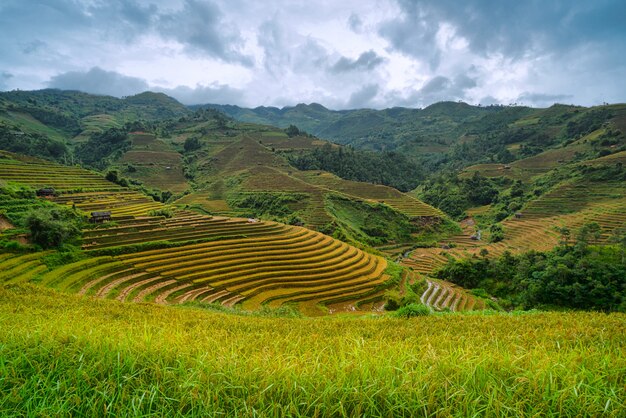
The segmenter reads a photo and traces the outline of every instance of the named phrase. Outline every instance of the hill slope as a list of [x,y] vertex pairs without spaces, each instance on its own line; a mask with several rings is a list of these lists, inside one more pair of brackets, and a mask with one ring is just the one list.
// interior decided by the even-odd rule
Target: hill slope
[[[239,303],[250,309],[258,309],[263,305],[278,306],[298,303],[301,311],[311,315],[323,313],[318,307],[340,301],[355,303],[361,299],[370,298],[393,284],[393,277],[386,273],[387,261],[320,233],[303,228],[271,222],[200,215],[188,212],[176,212],[172,218],[167,206],[150,200],[138,193],[120,187],[87,170],[60,166],[32,158],[24,158],[4,153],[0,159],[0,182],[9,182],[14,187],[26,184],[34,188],[54,187],[57,196],[47,198],[57,204],[70,206],[84,212],[111,212],[113,223],[87,227],[82,231],[84,255],[77,261],[46,269],[46,252],[27,254],[0,251],[1,280],[6,282],[35,281],[44,286],[124,301],[151,301],[176,304],[192,301],[217,302],[229,306]],[[35,201],[9,198],[5,208],[4,197],[0,209],[11,219],[19,219],[18,214],[33,209]]]

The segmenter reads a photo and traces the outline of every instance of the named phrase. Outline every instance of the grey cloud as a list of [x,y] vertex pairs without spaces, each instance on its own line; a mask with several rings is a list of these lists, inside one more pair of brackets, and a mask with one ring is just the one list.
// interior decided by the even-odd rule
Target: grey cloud
[[428,81],[418,92],[418,96],[423,104],[431,103],[444,100],[458,100],[465,99],[466,95],[466,90],[473,88],[477,85],[476,80],[464,74],[460,74],[453,79],[441,76],[437,76]]
[[171,14],[164,14],[159,17],[158,30],[164,37],[173,39],[185,45],[191,50],[219,58],[227,62],[235,62],[251,68],[254,64],[252,58],[242,53],[241,49],[244,43],[238,30],[224,21],[222,13],[216,5],[210,2],[203,2],[196,0],[185,0],[183,8]]
[[118,14],[126,21],[135,25],[139,25],[141,27],[148,27],[152,23],[156,16],[158,10],[157,6],[153,4],[143,7],[134,1],[126,0],[119,0],[116,8],[119,12]]
[[359,15],[352,13],[348,19],[348,26],[352,31],[356,33],[360,33],[361,32],[363,27],[363,23]]
[[434,44],[435,36],[442,23],[452,24],[458,34],[467,39],[472,50],[480,54],[501,53],[512,58],[520,58],[529,53],[534,55],[549,51],[558,53],[588,42],[611,43],[624,47],[626,40],[626,27],[623,23],[626,12],[626,2],[618,0],[608,0],[600,2],[590,2],[586,0],[554,1],[533,0],[516,2],[496,0],[469,0],[461,2],[454,0],[396,0],[404,14],[400,17],[392,19],[381,26],[379,33],[391,43],[392,47],[407,54],[428,60],[432,63],[437,54]]
[[477,86],[477,80],[464,74],[460,74],[452,79],[444,76],[436,76],[427,81],[419,90],[392,91],[386,94],[384,99],[387,106],[405,106],[409,107],[420,106],[426,106],[433,103],[441,101],[446,101],[467,100],[467,90]]
[[3,91],[7,89],[7,81],[15,76],[12,74],[6,71],[2,71],[0,74],[0,91]]
[[242,90],[233,88],[227,85],[217,84],[212,84],[207,86],[198,85],[194,88],[183,86],[179,86],[173,89],[155,88],[152,90],[162,92],[175,98],[182,103],[187,105],[196,104],[205,104],[209,103],[216,104],[231,104],[244,105],[244,95]]
[[316,39],[299,35],[288,30],[275,18],[261,24],[258,31],[257,42],[263,50],[263,64],[266,71],[272,78],[279,80],[290,73],[309,74],[316,74],[320,68],[327,68],[329,59],[329,53]]
[[[85,72],[74,71],[65,73],[52,77],[48,83],[48,87],[69,90],[77,90],[89,93],[122,97],[137,94],[148,90],[167,94],[184,104],[202,104],[206,103],[227,104],[243,104],[244,95],[242,90],[236,89],[226,85],[216,83],[204,86],[199,84],[194,88],[186,86],[178,86],[174,88],[168,88],[152,86],[142,79],[128,76],[112,71],[106,71],[97,67]],[[0,86],[2,86],[2,79],[6,74],[10,77],[9,73],[2,73],[0,79]]]
[[19,0],[4,0],[0,6],[0,25],[5,33],[11,33],[11,43],[4,42],[0,38],[0,49],[5,43],[9,46],[16,41],[24,40],[23,53],[33,52],[39,45],[32,44],[33,33],[50,44],[71,44],[85,36],[92,43],[102,42],[110,43],[120,40],[125,43],[132,43],[139,36],[156,33],[165,39],[177,41],[195,53],[220,59],[226,62],[237,63],[247,66],[253,66],[252,58],[242,53],[241,49],[244,43],[238,29],[227,21],[217,5],[210,1],[200,0],[183,0],[180,6],[176,9],[161,7],[151,3],[146,5],[134,0],[81,1],[69,0],[34,0],[26,2]]
[[370,84],[364,86],[360,89],[351,94],[351,95],[345,106],[348,109],[360,108],[367,107],[373,98],[375,98],[379,90],[379,86],[376,84]]
[[119,97],[136,94],[148,90],[149,86],[145,80],[139,78],[127,76],[111,71],[106,71],[98,67],[95,67],[86,72],[72,71],[60,74],[53,77],[49,81],[48,86],[54,88],[72,90],[78,90],[89,93],[114,96]]
[[323,68],[328,65],[329,54],[327,50],[318,42],[311,38],[307,38],[306,41],[299,45],[295,50],[292,59],[293,69],[302,73],[306,73],[317,72],[319,68]]
[[420,89],[420,93],[424,95],[428,95],[435,94],[439,93],[448,89],[452,82],[446,77],[440,76],[436,76],[429,81]]
[[340,73],[358,70],[371,70],[382,64],[385,60],[384,58],[379,56],[375,51],[371,50],[362,53],[357,59],[353,60],[345,57],[341,57],[330,69],[330,72],[337,74]]
[[35,53],[45,48],[46,48],[47,44],[44,42],[38,39],[34,40],[34,41],[23,44],[22,52],[27,55],[30,54]]
[[562,102],[573,98],[573,96],[568,94],[555,94],[537,93],[525,92],[518,97],[517,102],[529,105],[541,107],[548,106],[558,102]]
[[285,49],[284,34],[281,25],[275,20],[268,20],[260,25],[257,37],[257,40],[264,52],[264,66],[270,75],[276,77],[277,70],[283,66],[283,64],[289,60],[289,53]]
[[465,98],[465,91],[477,86],[476,80],[464,74],[459,74],[452,80],[447,77],[439,76],[434,77],[429,81],[419,90],[419,94],[425,102],[433,102],[443,100],[456,100]]
[[426,60],[433,69],[437,68],[439,64],[441,56],[440,52],[436,46],[436,35],[439,28],[439,22],[424,15],[416,8],[409,4],[400,3],[404,13],[403,15],[382,24],[379,30],[379,35],[388,40],[393,48],[406,54]]

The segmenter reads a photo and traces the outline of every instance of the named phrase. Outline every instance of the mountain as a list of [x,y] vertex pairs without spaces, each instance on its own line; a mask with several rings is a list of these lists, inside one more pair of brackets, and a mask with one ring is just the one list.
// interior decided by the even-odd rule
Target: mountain
[[119,127],[128,122],[145,121],[149,122],[163,119],[180,117],[192,113],[189,109],[174,99],[162,93],[146,92],[120,99],[115,97],[89,94],[77,91],[68,91],[52,89],[45,89],[36,91],[12,91],[0,93],[0,122],[10,125],[27,133],[46,135],[58,140],[84,140],[92,133],[97,132],[113,127]]
[[211,104],[195,107],[210,107],[221,111],[237,120],[272,125],[284,128],[292,124],[314,135],[339,143],[380,150],[399,147],[401,141],[408,138],[406,133],[415,133],[425,145],[450,142],[454,139],[460,124],[476,121],[486,115],[501,111],[503,107],[478,107],[456,102],[440,102],[423,109],[416,109],[397,107],[383,110],[359,109],[338,111],[330,110],[317,103],[301,104],[291,107],[276,108],[272,107],[260,107],[249,109],[236,106]]

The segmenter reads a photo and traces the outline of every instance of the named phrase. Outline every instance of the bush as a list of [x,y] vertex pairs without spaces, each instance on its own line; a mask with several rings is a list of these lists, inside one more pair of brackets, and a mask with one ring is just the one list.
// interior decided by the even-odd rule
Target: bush
[[77,243],[81,235],[81,228],[86,219],[75,211],[69,208],[61,207],[51,207],[49,208],[41,208],[28,214],[26,218],[26,227],[29,229],[32,242],[44,248],[58,248],[66,244]]
[[166,218],[171,218],[175,215],[174,214],[173,210],[169,208],[161,208],[163,209],[152,210],[148,212],[149,217],[150,216],[162,216]]
[[490,227],[490,242],[495,243],[503,240],[504,238],[504,231],[501,225],[500,225],[495,224]]
[[185,140],[184,144],[184,148],[185,152],[191,152],[197,150],[201,148],[201,144],[199,138],[195,137],[190,137]]
[[399,293],[394,290],[390,290],[385,293],[385,297],[387,301],[384,306],[385,311],[396,311],[401,305],[401,297]]
[[431,310],[426,305],[416,303],[412,303],[402,307],[395,312],[395,316],[404,318],[408,318],[420,316],[427,316],[431,314]]

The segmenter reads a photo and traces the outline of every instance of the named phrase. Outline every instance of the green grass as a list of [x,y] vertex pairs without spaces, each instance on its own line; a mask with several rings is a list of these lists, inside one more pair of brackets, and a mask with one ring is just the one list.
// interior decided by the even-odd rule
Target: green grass
[[57,130],[42,123],[27,113],[17,112],[7,112],[0,115],[0,121],[4,121],[18,125],[22,129],[27,132],[47,136],[57,141],[64,142],[67,136]]
[[120,303],[60,294],[52,290],[25,285],[0,287],[0,416],[418,416],[624,416],[626,389],[626,316],[622,314],[574,313],[491,314],[487,315],[436,314],[407,320],[394,318],[272,318],[232,315],[187,307],[180,308]]

